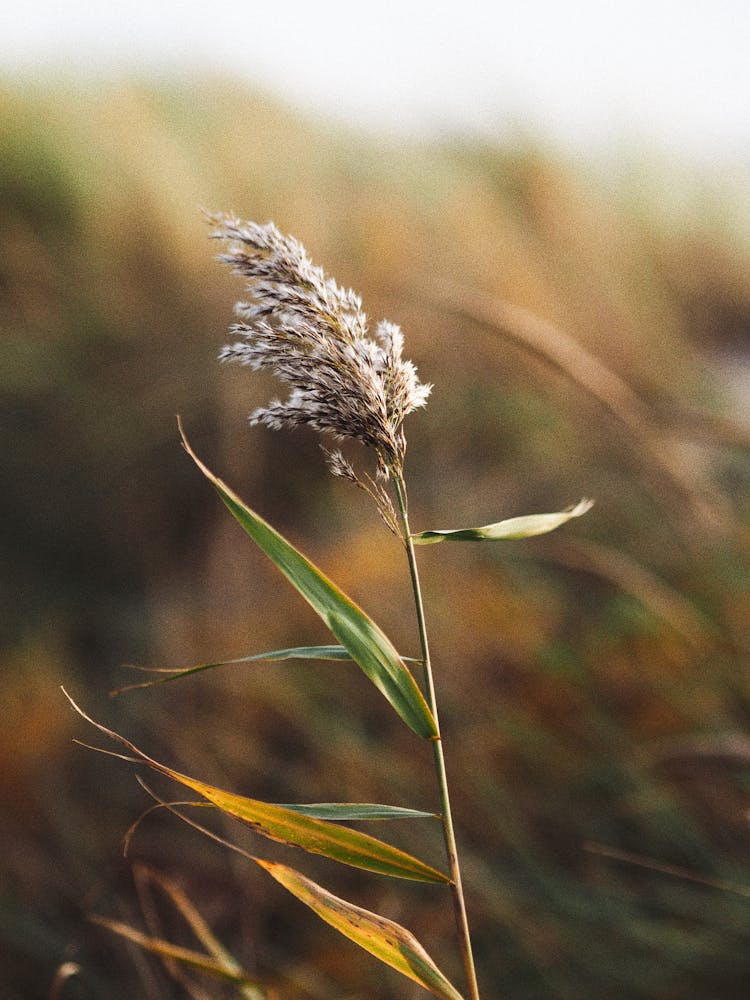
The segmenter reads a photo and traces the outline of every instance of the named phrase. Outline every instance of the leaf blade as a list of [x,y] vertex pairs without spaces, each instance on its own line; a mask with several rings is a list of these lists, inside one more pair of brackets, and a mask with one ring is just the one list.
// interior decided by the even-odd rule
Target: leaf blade
[[319,819],[335,821],[368,821],[395,819],[440,818],[437,814],[429,812],[402,807],[379,804],[363,803],[325,803],[291,804],[284,803],[279,805],[283,808]]
[[374,837],[291,809],[225,791],[167,769],[171,777],[197,792],[224,812],[245,822],[263,836],[348,865],[392,877],[431,883],[449,883],[447,876],[416,858]]
[[246,532],[259,546],[324,621],[338,641],[348,650],[352,657],[414,732],[427,739],[438,739],[438,730],[432,713],[419,687],[390,640],[370,617],[274,528],[240,499],[226,484],[212,473],[192,450],[180,426],[183,445],[188,454],[217,491],[227,507]]
[[510,518],[491,524],[475,528],[428,530],[412,535],[412,542],[423,545],[434,544],[447,540],[456,541],[513,540],[525,538],[550,532],[572,519],[583,515],[592,507],[593,501],[584,499],[577,504],[558,512],[546,514],[528,515]]
[[186,667],[173,668],[143,667],[129,664],[131,669],[161,675],[151,680],[120,687],[110,692],[113,697],[127,691],[150,687],[176,680],[198,673],[220,667],[266,661],[270,662],[297,659],[313,659],[323,661],[351,661],[351,656],[344,646],[337,645],[320,645],[288,648],[223,660],[202,663]]
[[261,983],[249,976],[237,966],[223,961],[219,958],[199,952],[154,936],[145,934],[125,923],[93,914],[89,919],[93,922],[132,942],[145,950],[158,956],[164,960],[175,961],[217,978],[242,986],[250,987],[256,990],[262,989]]
[[463,1000],[461,995],[444,976],[414,936],[399,924],[341,899],[297,871],[281,864],[254,858],[255,862],[327,923],[378,959],[419,984],[442,1000]]
[[189,788],[226,813],[246,823],[263,836],[348,865],[391,877],[427,883],[450,883],[449,877],[426,863],[385,842],[355,830],[295,812],[290,809],[223,790],[181,773],[151,758],[125,737],[93,720],[64,692],[76,711],[99,731],[124,746],[138,759],[156,771]]

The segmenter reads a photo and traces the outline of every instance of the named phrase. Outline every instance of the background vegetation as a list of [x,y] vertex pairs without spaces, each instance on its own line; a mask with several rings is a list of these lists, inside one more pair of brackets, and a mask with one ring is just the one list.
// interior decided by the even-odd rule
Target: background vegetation
[[[180,665],[327,638],[242,535],[179,448],[175,413],[211,466],[366,607],[408,654],[416,644],[402,557],[359,494],[329,478],[313,437],[249,430],[244,416],[273,393],[269,381],[214,362],[241,287],[214,262],[197,206],[236,211],[294,233],[339,281],[361,291],[368,314],[400,322],[422,377],[437,387],[426,411],[411,418],[409,463],[414,529],[476,524],[596,497],[595,510],[556,536],[501,546],[443,546],[421,552],[449,766],[482,982],[488,998],[746,997],[750,965],[750,901],[732,893],[590,853],[593,842],[750,889],[750,689],[748,685],[750,433],[737,385],[746,369],[750,314],[750,270],[740,198],[730,185],[631,161],[587,170],[523,142],[509,150],[460,141],[417,145],[360,138],[296,116],[222,80],[189,83],[0,89],[0,452],[3,456],[1,646],[5,724],[0,731],[0,944],[4,998],[47,998],[57,965],[70,958],[83,969],[65,997],[184,996],[156,965],[86,919],[92,911],[139,923],[146,902],[133,887],[132,858],[148,861],[178,879],[243,965],[277,983],[284,997],[360,999],[420,996],[310,916],[261,875],[168,816],[155,815],[136,834],[130,861],[120,858],[121,836],[147,802],[130,769],[72,745],[82,728],[58,692],[63,682],[91,713],[171,764],[221,786],[273,801],[348,799],[417,805],[414,788],[431,788],[430,762],[357,670],[329,663],[231,667],[110,702],[107,690],[130,680],[122,662]],[[320,862],[320,880],[412,928],[445,971],[458,979],[449,908],[429,888],[402,892]],[[420,849],[417,830],[398,830],[406,849]]]

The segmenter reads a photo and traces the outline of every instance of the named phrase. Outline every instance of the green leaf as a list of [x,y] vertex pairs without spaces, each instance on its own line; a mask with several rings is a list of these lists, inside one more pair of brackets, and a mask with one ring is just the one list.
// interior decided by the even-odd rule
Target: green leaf
[[184,447],[198,467],[213,485],[230,511],[247,533],[268,556],[329,627],[333,634],[411,728],[420,736],[430,739],[438,738],[436,723],[421,691],[396,649],[375,622],[316,567],[267,522],[252,510],[202,463],[192,450],[180,427]]
[[584,514],[592,507],[593,501],[584,499],[574,506],[556,513],[522,516],[511,518],[492,524],[475,528],[448,530],[428,530],[413,535],[412,539],[415,544],[434,544],[446,540],[459,541],[506,540],[524,538],[549,532],[554,530],[568,521]]
[[320,819],[339,821],[361,821],[422,818],[440,818],[434,813],[388,805],[361,803],[329,803],[289,804],[283,803],[280,807],[305,815]]
[[443,873],[399,849],[366,834],[319,819],[303,815],[288,808],[256,800],[220,789],[176,771],[148,756],[126,738],[96,722],[68,697],[76,711],[102,733],[126,747],[134,756],[154,769],[196,792],[222,811],[245,822],[263,836],[345,864],[392,877],[430,883],[447,883],[451,880]]
[[342,645],[320,645],[318,646],[309,646],[288,648],[249,656],[237,661],[249,660],[277,660],[300,659],[337,660],[350,660],[351,658],[348,652]]
[[219,661],[204,663],[187,667],[173,668],[145,667],[129,664],[130,669],[161,675],[154,679],[136,684],[123,686],[110,692],[113,696],[132,690],[149,687],[179,679],[183,677],[218,667],[261,661],[278,661],[296,659],[310,659],[334,661],[351,661],[352,657],[344,647],[339,645],[323,645],[290,648],[272,651]]
[[[150,687],[179,679],[183,677],[219,667],[255,662],[312,659],[323,661],[341,661],[354,662],[346,647],[338,645],[320,645],[288,648],[219,661],[203,663],[186,667],[170,668],[150,667],[128,664],[129,669],[160,675],[153,679],[135,684],[126,685],[110,691],[110,696],[116,696],[125,692]],[[422,662],[416,658],[402,657],[403,662]]]
[[399,924],[337,897],[300,873],[284,865],[254,858],[257,864],[263,868],[278,882],[315,912],[323,920],[385,964],[395,969],[443,1000],[462,1000],[461,996],[440,971],[424,949],[413,935]]

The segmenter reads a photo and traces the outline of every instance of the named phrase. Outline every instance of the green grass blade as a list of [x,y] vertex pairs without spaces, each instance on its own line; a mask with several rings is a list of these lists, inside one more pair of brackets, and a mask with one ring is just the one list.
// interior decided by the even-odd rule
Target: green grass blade
[[135,684],[123,686],[110,692],[113,697],[128,691],[150,687],[219,667],[265,661],[279,661],[295,659],[314,659],[324,661],[351,661],[352,657],[344,647],[339,645],[320,645],[288,648],[219,661],[203,663],[186,667],[172,668],[148,667],[129,664],[130,669],[160,675],[153,679]]
[[192,450],[180,428],[184,447],[198,467],[215,488],[228,508],[247,533],[259,546],[326,623],[333,634],[411,728],[423,738],[436,739],[438,734],[434,718],[421,691],[396,649],[375,622],[316,567],[267,522],[252,510],[202,463]]
[[148,756],[126,738],[96,722],[86,714],[69,698],[75,710],[98,730],[125,747],[132,755],[160,773],[193,790],[222,811],[245,822],[263,836],[348,865],[392,877],[428,883],[447,883],[451,880],[446,875],[416,858],[384,842],[355,830],[298,813],[286,808],[225,791],[176,771]]
[[254,858],[272,877],[311,909],[323,920],[385,964],[395,969],[442,1000],[462,1000],[461,996],[440,971],[424,949],[410,932],[397,923],[354,905],[332,894],[295,870],[283,865]]
[[247,660],[271,660],[275,661],[293,659],[342,660],[350,660],[351,658],[348,652],[342,645],[320,645],[288,648],[259,654],[243,658]]
[[437,814],[408,808],[380,804],[358,803],[331,803],[287,804],[278,804],[283,808],[318,819],[337,821],[364,821],[397,819],[438,818]]
[[581,516],[591,508],[593,501],[582,500],[577,504],[560,512],[516,517],[507,519],[493,524],[475,528],[448,530],[431,530],[423,531],[412,536],[415,544],[434,544],[445,540],[456,541],[471,541],[520,539],[550,532],[574,518]]

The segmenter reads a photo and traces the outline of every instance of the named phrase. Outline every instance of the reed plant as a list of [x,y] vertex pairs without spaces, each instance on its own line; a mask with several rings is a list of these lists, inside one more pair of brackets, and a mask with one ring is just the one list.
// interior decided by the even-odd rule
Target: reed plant
[[[260,225],[224,215],[211,215],[212,235],[225,246],[220,258],[247,281],[248,300],[237,304],[232,342],[221,351],[221,360],[271,372],[290,390],[286,400],[276,399],[251,413],[250,422],[276,430],[308,427],[327,439],[323,451],[330,474],[359,488],[372,502],[379,517],[403,548],[414,604],[416,635],[414,656],[403,655],[374,620],[307,557],[208,468],[193,450],[180,424],[183,447],[242,528],[326,624],[334,641],[326,646],[305,645],[254,653],[231,662],[298,660],[354,661],[389,703],[420,744],[429,745],[434,760],[435,790],[416,789],[421,799],[432,798],[431,809],[358,802],[271,803],[236,794],[180,772],[146,754],[124,736],[96,722],[75,706],[86,720],[125,749],[116,756],[147,766],[200,796],[193,805],[209,806],[250,826],[257,835],[384,877],[432,884],[451,900],[455,921],[455,944],[465,979],[459,991],[409,930],[384,916],[335,895],[297,869],[249,852],[201,825],[175,805],[153,797],[192,825],[249,858],[338,932],[442,1000],[479,1000],[480,995],[450,796],[448,773],[416,548],[448,541],[502,541],[546,533],[589,510],[590,500],[555,513],[514,516],[482,527],[411,530],[406,471],[405,417],[426,405],[432,387],[420,381],[415,366],[403,356],[403,334],[397,325],[383,319],[371,334],[359,295],[340,286],[311,261],[302,245],[270,224]],[[167,879],[154,873],[146,876],[169,896],[205,946],[205,952],[192,952],[103,917],[98,921],[173,964],[191,966],[229,981],[249,1000],[275,996],[270,988],[246,973],[215,939],[192,906]],[[353,828],[351,822],[406,820],[441,824],[446,863],[441,869],[387,842]],[[222,665],[214,662],[189,667],[156,669],[156,676],[122,690],[162,683]],[[352,440],[366,452],[354,462],[341,448]]]

